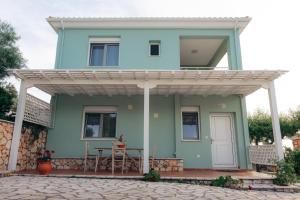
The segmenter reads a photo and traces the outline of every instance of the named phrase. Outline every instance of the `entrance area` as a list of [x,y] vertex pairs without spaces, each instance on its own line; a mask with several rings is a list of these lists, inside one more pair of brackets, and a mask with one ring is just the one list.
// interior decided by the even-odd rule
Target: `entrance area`
[[233,121],[233,117],[231,113],[215,113],[210,115],[211,142],[212,146],[212,160],[213,168],[237,168],[236,152],[235,143],[235,137]]

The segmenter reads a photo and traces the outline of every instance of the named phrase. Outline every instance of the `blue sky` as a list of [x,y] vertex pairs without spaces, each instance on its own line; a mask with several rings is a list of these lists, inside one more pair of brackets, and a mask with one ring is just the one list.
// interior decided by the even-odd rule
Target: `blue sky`
[[[299,1],[295,0],[285,0],[280,1],[276,0],[250,0],[246,1],[238,0],[208,0],[204,1],[200,0],[186,0],[182,1],[170,0],[91,0],[87,1],[81,0],[0,0],[0,18],[12,24],[21,38],[18,44],[24,56],[27,60],[27,66],[32,69],[53,68],[54,64],[57,36],[45,20],[47,16],[94,17],[150,16],[218,17],[236,17],[249,16],[253,18],[248,26],[241,35],[241,44],[244,69],[280,69],[289,70],[290,72],[279,79],[275,82],[277,95],[278,107],[279,111],[286,111],[290,108],[296,108],[300,103],[300,96],[298,87],[300,86],[300,53],[299,49],[300,45],[300,30],[299,21],[300,17],[299,6]],[[248,111],[251,112],[258,107],[268,110],[268,99],[267,92],[262,89],[247,97],[247,103]],[[31,93],[48,101],[48,96],[36,90],[30,90]],[[17,87],[18,82],[14,81]]]

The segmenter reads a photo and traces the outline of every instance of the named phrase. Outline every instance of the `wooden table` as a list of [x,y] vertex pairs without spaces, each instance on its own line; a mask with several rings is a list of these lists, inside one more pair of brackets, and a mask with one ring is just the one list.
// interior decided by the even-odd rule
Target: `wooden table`
[[[112,148],[106,147],[97,147],[95,148],[98,152],[98,156],[97,154],[96,161],[95,172],[97,171],[99,160],[101,165],[101,160],[103,152],[104,151],[112,151]],[[130,147],[124,149],[127,151],[137,151],[139,154],[139,161],[138,159],[139,165],[139,173],[143,172],[141,170],[142,163],[141,165],[141,161],[143,148],[128,148]],[[133,161],[135,161],[134,159],[129,156],[128,155],[126,151],[126,154],[127,158]],[[116,150],[120,149],[118,150],[122,150],[125,148],[115,148]],[[110,154],[110,156],[108,158],[112,156]]]

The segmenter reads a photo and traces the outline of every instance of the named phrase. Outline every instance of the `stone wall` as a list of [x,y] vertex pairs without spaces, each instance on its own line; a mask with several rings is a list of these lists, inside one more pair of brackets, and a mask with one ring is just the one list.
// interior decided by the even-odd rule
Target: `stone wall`
[[12,137],[12,135],[14,123],[2,120],[0,120],[0,171],[5,171],[7,167],[8,163],[10,149]]
[[[35,141],[30,129],[26,128],[23,128],[22,131],[20,144],[19,148],[17,166],[17,170],[32,169],[36,169],[36,162],[37,152],[45,148],[46,139],[47,131],[41,131],[37,139]],[[8,165],[9,155],[13,133],[13,129],[14,123],[3,120],[0,120],[0,170],[6,170]]]
[[[183,171],[183,159],[171,158],[157,158],[159,159],[154,159],[153,164],[153,168],[158,171],[169,171],[176,172]],[[54,158],[56,159],[52,159],[52,164],[54,169],[68,169],[83,170],[84,164],[83,159],[79,158]],[[136,157],[127,161],[127,169],[130,171],[138,171],[139,167],[139,159]],[[98,165],[98,169],[105,170],[111,170],[111,159],[103,158],[104,159],[100,160],[101,164]],[[95,168],[95,158],[91,159],[88,159],[87,164],[87,170],[93,171]],[[149,160],[150,166],[151,168],[152,164],[152,160]]]

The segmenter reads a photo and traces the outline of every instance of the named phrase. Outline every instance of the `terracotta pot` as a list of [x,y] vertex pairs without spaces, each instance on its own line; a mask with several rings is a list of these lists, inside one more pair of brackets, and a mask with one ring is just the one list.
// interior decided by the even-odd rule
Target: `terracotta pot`
[[118,144],[118,146],[117,144],[118,148],[125,148],[125,144]]
[[52,168],[51,161],[39,161],[38,168],[39,173],[42,175],[48,175],[52,170]]

